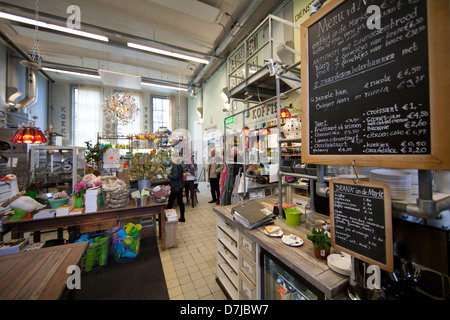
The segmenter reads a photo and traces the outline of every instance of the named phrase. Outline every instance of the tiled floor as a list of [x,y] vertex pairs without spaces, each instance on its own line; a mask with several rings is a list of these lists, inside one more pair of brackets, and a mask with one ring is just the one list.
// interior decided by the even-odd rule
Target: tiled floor
[[[161,252],[161,244],[158,240],[162,262],[168,290],[169,296],[171,300],[224,300],[226,297],[221,289],[218,285],[215,279],[217,271],[216,260],[217,244],[216,239],[216,215],[213,210],[215,204],[209,204],[208,201],[212,199],[207,182],[199,182],[198,204],[194,208],[189,204],[185,204],[186,210],[185,217],[187,222],[181,223],[179,221],[177,228],[177,246]],[[175,208],[179,214],[179,209]]]

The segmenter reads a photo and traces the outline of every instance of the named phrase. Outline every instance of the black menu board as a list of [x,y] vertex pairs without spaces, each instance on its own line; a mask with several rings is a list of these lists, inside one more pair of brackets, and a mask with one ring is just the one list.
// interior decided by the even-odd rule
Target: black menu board
[[330,210],[332,241],[332,247],[350,254],[361,260],[374,264],[387,271],[392,271],[393,267],[392,219],[391,214],[391,201],[389,185],[373,182],[332,179],[330,182]]
[[302,136],[307,138],[302,155],[309,164],[308,156],[333,156],[338,162],[341,155],[366,160],[374,156],[393,156],[395,160],[408,155],[426,157],[434,154],[432,139],[432,115],[430,83],[429,29],[430,21],[428,0],[398,1],[374,0],[369,1],[353,0],[336,0],[325,6],[302,25],[302,124],[304,128]]

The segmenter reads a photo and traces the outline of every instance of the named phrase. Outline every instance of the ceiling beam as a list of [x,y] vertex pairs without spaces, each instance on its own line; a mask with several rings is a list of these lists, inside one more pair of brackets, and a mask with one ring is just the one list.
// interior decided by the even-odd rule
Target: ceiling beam
[[[11,48],[22,57],[29,62],[34,62],[27,53],[18,46],[5,34],[1,31],[0,32],[0,38]],[[39,68],[39,72],[51,82],[55,82],[54,81],[44,70],[40,69]]]

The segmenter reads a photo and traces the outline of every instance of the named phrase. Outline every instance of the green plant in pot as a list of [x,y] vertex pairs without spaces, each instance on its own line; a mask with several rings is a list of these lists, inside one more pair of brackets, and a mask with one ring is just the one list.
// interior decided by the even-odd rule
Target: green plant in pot
[[307,239],[313,242],[315,256],[321,259],[326,259],[330,252],[331,244],[331,240],[328,234],[325,229],[321,228],[323,229],[318,230],[314,227],[311,232],[308,232],[307,237]]
[[103,145],[98,142],[94,145],[92,145],[91,141],[85,141],[86,146],[86,150],[85,154],[86,158],[86,162],[92,164],[94,169],[94,171],[100,171],[101,168],[103,164],[103,155],[110,146],[111,145]]

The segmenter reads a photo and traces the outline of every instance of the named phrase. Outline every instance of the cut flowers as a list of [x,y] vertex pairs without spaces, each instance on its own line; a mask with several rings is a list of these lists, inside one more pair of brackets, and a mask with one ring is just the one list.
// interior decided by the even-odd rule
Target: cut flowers
[[62,192],[58,192],[53,195],[53,198],[54,200],[59,199],[64,199],[69,198],[69,196],[67,192],[65,191],[60,191]]
[[86,192],[86,190],[93,187],[102,186],[102,181],[97,177],[93,174],[89,174],[84,176],[82,180],[76,183],[74,187],[74,193],[75,197],[79,198],[84,196]]

